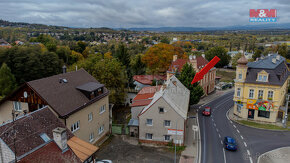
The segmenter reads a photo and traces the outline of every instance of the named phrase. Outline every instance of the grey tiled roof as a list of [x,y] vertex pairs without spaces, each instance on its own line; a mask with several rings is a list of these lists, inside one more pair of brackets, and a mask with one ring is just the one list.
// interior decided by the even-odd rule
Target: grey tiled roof
[[246,65],[250,68],[268,69],[274,69],[280,64],[285,61],[285,58],[281,56],[279,60],[276,60],[276,63],[274,63],[272,62],[272,58],[276,58],[277,56],[277,54],[273,54],[270,56],[268,56],[263,59],[261,59],[257,61],[253,62],[250,62]]
[[[277,60],[276,64],[274,65],[273,63],[271,66],[272,60],[272,58],[277,55],[273,55],[275,56],[271,56],[259,61],[255,62],[249,62],[248,65],[248,69],[246,78],[245,82],[248,83],[260,84],[279,85],[283,85],[287,79],[290,73],[289,72],[286,65],[285,58],[281,57],[280,61]],[[260,71],[262,71],[263,70],[265,71],[269,74],[268,81],[269,82],[265,82],[257,81],[257,76]],[[271,63],[268,62],[271,61]]]

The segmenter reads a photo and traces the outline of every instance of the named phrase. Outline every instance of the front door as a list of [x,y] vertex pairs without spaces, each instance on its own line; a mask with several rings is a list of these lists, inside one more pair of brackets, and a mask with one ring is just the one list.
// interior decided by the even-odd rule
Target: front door
[[251,109],[248,109],[248,118],[249,118],[253,119],[254,117],[255,110]]

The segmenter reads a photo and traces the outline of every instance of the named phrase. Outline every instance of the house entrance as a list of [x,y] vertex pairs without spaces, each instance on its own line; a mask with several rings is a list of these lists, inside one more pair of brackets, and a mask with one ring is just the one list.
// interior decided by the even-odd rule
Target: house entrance
[[248,118],[249,118],[253,119],[254,117],[255,110],[251,109],[248,109]]

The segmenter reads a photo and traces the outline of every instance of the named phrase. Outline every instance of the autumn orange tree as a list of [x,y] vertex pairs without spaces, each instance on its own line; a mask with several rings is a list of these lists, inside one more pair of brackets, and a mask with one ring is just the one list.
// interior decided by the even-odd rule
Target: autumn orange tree
[[142,57],[142,62],[146,64],[147,68],[149,69],[151,73],[163,73],[167,70],[173,59],[173,55],[178,55],[178,58],[186,58],[186,56],[184,52],[181,47],[176,47],[172,45],[164,43],[160,43],[158,44],[157,44],[148,49],[148,50]]

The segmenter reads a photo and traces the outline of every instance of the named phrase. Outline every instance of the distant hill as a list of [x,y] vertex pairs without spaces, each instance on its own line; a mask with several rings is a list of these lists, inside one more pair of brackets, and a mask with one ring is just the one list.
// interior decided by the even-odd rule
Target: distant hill
[[143,28],[118,28],[115,30],[122,30],[141,31],[147,31],[166,32],[199,32],[204,31],[229,30],[258,30],[285,29],[290,29],[290,23],[278,24],[274,23],[276,24],[269,23],[270,24],[247,25],[243,26],[235,26],[217,27],[169,27]]

